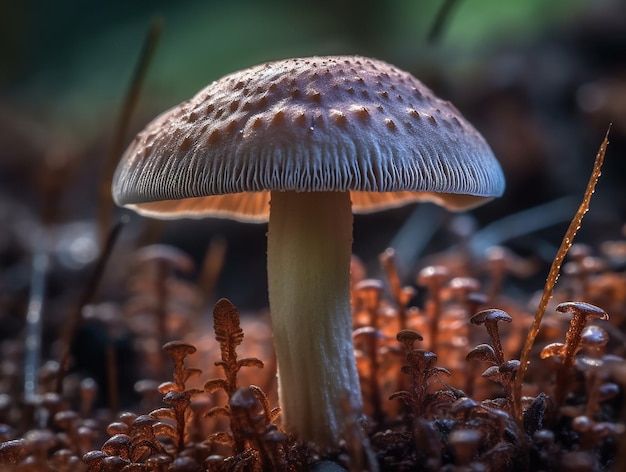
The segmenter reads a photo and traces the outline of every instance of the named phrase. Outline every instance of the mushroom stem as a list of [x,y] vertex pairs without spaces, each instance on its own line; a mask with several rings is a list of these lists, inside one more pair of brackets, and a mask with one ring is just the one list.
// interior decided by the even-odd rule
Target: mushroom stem
[[[311,440],[322,446],[336,446],[345,431],[345,418],[354,412],[360,413],[362,405],[360,388],[353,349],[349,278],[352,237],[352,216],[349,192],[282,192],[272,191],[271,196],[268,235],[268,275],[269,297],[278,367],[279,391],[283,422],[290,433],[295,433],[303,440]],[[345,411],[346,399],[352,411]]]

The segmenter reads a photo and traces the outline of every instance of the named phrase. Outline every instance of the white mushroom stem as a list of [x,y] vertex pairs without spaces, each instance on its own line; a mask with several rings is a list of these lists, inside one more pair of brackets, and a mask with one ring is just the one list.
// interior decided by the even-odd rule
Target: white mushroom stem
[[268,235],[268,278],[270,307],[279,375],[279,394],[282,411],[282,420],[289,431],[297,434],[300,439],[313,441],[322,446],[336,445],[344,433],[348,414],[352,412],[360,413],[362,405],[360,389],[353,348],[350,297],[350,263],[352,240],[352,212],[349,192],[274,192],[271,195]]

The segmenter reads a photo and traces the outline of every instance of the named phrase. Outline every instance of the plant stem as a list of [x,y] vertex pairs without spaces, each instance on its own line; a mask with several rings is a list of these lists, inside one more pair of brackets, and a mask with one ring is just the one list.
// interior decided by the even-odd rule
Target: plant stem
[[515,381],[513,398],[514,402],[514,413],[519,425],[523,425],[521,401],[523,379],[528,366],[531,351],[536,337],[537,337],[542,320],[550,300],[560,272],[561,265],[567,253],[582,222],[583,217],[588,210],[591,198],[601,173],[602,166],[608,143],[609,127],[595,159],[593,170],[586,188],[583,199],[576,213],[572,219],[551,266],[549,272],[539,305],[522,351],[519,369]]
[[46,287],[46,276],[48,271],[49,259],[47,246],[48,242],[47,235],[44,231],[38,241],[39,245],[33,257],[29,300],[26,319],[26,327],[24,373],[24,401],[28,404],[34,404],[38,395],[38,381],[37,377],[41,359],[41,340],[43,329],[43,320],[42,316]]

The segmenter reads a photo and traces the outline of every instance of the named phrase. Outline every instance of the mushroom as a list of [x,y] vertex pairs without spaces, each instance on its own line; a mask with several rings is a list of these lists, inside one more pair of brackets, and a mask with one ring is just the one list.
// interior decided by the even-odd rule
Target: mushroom
[[161,218],[225,217],[254,223],[269,220],[267,262],[270,307],[278,367],[280,400],[286,429],[322,446],[336,445],[345,432],[348,413],[360,412],[362,403],[352,343],[349,273],[352,238],[352,212],[370,212],[428,199],[454,210],[468,209],[502,194],[504,187],[502,171],[487,143],[450,102],[442,100],[413,76],[379,60],[350,56],[291,59],[263,64],[221,78],[200,91],[196,96],[159,116],[134,138],[116,171],[112,193],[117,204],[127,206],[144,215]]

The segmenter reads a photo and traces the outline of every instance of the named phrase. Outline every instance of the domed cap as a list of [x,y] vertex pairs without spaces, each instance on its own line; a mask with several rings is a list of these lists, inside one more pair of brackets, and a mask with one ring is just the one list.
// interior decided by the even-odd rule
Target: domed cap
[[484,139],[461,115],[453,105],[436,97],[432,91],[411,75],[379,60],[349,56],[292,59],[264,64],[226,76],[208,86],[191,99],[159,116],[138,134],[124,155],[114,177],[113,194],[116,203],[130,207],[143,214],[164,218],[222,216],[247,221],[265,221],[269,215],[269,191],[351,191],[354,212],[367,212],[422,200],[435,201],[451,209],[471,208],[503,193],[504,179],[500,166]]

